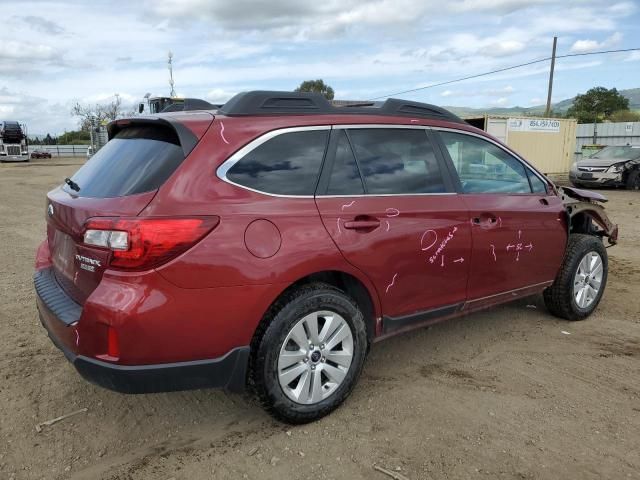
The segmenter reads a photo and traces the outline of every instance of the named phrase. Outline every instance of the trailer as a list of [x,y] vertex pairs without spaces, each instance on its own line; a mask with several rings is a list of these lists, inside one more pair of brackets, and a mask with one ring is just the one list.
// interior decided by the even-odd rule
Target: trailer
[[29,161],[28,144],[25,132],[26,126],[16,121],[0,121],[0,162],[20,162]]
[[202,99],[173,97],[146,97],[146,106],[144,101],[139,103],[138,112],[141,114],[145,113],[152,114],[181,111],[200,110],[214,110],[220,107],[222,104],[212,104]]

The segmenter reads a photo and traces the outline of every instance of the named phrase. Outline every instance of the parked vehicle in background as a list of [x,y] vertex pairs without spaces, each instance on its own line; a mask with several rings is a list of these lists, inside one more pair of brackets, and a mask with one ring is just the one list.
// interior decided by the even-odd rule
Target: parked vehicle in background
[[46,158],[51,159],[52,157],[51,153],[47,151],[39,149],[35,149],[30,155],[30,159],[41,159]]
[[607,279],[607,253],[602,239],[616,244],[617,230],[604,213],[602,195],[570,188],[560,189],[508,147],[445,110],[432,105],[389,98],[380,106],[334,107],[320,94],[258,91],[239,94],[217,111],[194,111],[117,120],[109,125],[109,142],[78,171],[47,196],[47,236],[37,251],[34,280],[40,317],[51,338],[86,379],[110,389],[131,393],[214,387],[242,390],[247,384],[270,413],[287,422],[304,423],[324,416],[341,404],[355,386],[371,343],[405,331],[541,292],[551,313],[567,320],[582,320],[592,313],[602,297]]
[[631,190],[640,190],[640,145],[627,145],[625,146],[607,146],[591,156],[574,163],[571,168],[569,177],[572,184],[578,187],[589,186],[587,187],[602,186],[616,187],[621,186]]
[[146,102],[140,102],[138,106],[138,113],[143,114],[153,114],[173,112],[183,111],[204,110],[212,110],[217,108],[222,105],[216,104],[212,104],[202,99],[173,97],[151,97],[146,99]]
[[0,161],[5,162],[20,162],[29,160],[27,141],[26,135],[23,130],[23,126],[18,121],[0,121]]

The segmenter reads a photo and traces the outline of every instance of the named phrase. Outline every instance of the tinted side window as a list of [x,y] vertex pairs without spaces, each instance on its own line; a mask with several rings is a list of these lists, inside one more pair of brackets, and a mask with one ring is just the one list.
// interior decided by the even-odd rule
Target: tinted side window
[[453,162],[461,182],[464,193],[531,193],[531,190],[524,165],[514,157],[492,143],[474,136],[449,132],[439,132]]
[[335,156],[327,191],[327,195],[351,195],[364,194],[364,189],[358,168],[350,145],[345,131],[338,131],[339,138],[337,144]]
[[184,160],[184,154],[175,132],[167,128],[140,126],[123,129],[78,170],[71,178],[81,189],[77,192],[71,190],[66,184],[63,188],[68,192],[82,197],[106,198],[126,196],[156,190],[164,183]]
[[527,171],[533,193],[547,193],[546,185],[538,176],[534,174],[531,170],[527,169]]
[[279,135],[267,141],[250,152],[229,169],[226,175],[230,181],[262,192],[285,195],[314,195],[319,172],[323,159],[328,136],[328,130],[314,130],[287,133]]
[[424,130],[418,129],[351,129],[349,134],[364,180],[368,194],[394,194],[437,193],[446,191],[441,170],[433,148]]

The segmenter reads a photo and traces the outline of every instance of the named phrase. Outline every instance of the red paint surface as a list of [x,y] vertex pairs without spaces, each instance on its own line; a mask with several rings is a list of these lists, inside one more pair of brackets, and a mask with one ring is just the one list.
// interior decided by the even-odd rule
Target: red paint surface
[[[39,248],[35,267],[44,268],[53,262],[63,287],[84,309],[77,327],[65,327],[44,311],[45,323],[71,350],[88,356],[108,359],[108,326],[112,327],[118,336],[118,363],[132,365],[216,358],[236,347],[250,344],[255,329],[272,302],[291,284],[316,272],[339,271],[355,277],[369,292],[379,333],[381,317],[405,315],[550,280],[559,266],[567,235],[566,224],[557,220],[563,206],[557,196],[547,196],[549,206],[541,205],[537,196],[481,195],[426,195],[387,197],[327,198],[287,198],[268,196],[228,184],[215,177],[216,168],[241,147],[266,132],[278,128],[308,125],[372,123],[445,126],[484,134],[470,126],[418,119],[346,115],[334,116],[219,117],[210,127],[201,119],[187,126],[203,138],[165,184],[158,191],[117,199],[76,198],[57,188],[47,196],[57,212],[48,222],[48,241]],[[83,224],[90,216],[219,216],[217,227],[185,253],[153,270],[142,272],[119,272],[107,269],[91,273],[79,269],[72,257],[77,253],[97,258],[108,253],[80,245]],[[535,248],[516,261],[504,249],[519,231]],[[475,216],[500,216],[500,228],[484,229],[470,221]],[[483,307],[509,299],[499,296],[481,301]],[[174,115],[188,123],[191,114]],[[488,245],[495,245],[495,260]],[[220,134],[223,119],[225,142]]]
[[272,222],[263,219],[259,219],[252,222],[247,228],[244,235],[245,245],[251,254],[258,258],[266,259],[275,255],[279,250],[282,244],[280,232]]

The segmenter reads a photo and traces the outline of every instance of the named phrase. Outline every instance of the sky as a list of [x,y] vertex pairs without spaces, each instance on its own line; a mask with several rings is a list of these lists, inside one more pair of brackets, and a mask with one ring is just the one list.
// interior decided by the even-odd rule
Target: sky
[[[335,89],[337,99],[359,100],[370,99],[550,56],[553,36],[558,36],[558,54],[640,47],[640,1],[566,0],[317,0],[309,3],[301,0],[128,0],[56,1],[0,0],[0,119],[25,122],[31,134],[58,134],[78,128],[78,119],[70,114],[73,103],[109,102],[117,93],[131,110],[146,94],[169,95],[167,52],[172,51],[177,95],[200,98],[221,104],[237,92],[255,89],[291,90],[307,79],[321,78]],[[545,103],[549,66],[546,62],[477,79],[405,94],[404,98],[447,106],[481,107],[510,106],[528,107]],[[558,59],[552,100],[560,101],[595,86],[620,89],[640,87],[640,51]]]

